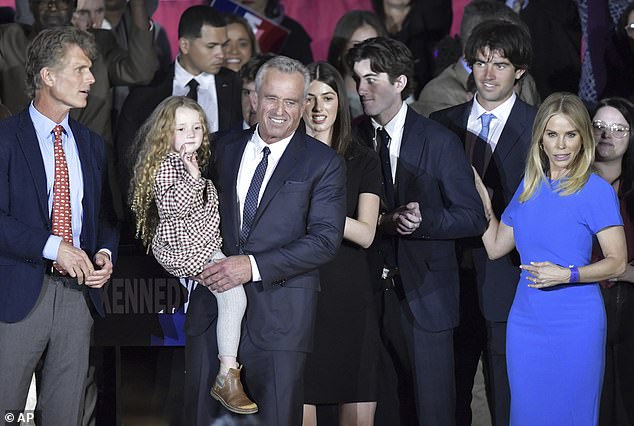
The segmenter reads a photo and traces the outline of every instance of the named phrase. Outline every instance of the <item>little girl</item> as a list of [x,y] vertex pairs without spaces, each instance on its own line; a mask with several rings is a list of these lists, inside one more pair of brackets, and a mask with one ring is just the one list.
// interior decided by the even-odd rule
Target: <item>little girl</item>
[[[178,277],[193,277],[202,272],[204,264],[210,261],[216,261],[225,257],[221,251],[222,241],[219,228],[220,223],[217,192],[211,181],[201,177],[200,168],[206,166],[210,156],[208,128],[204,112],[197,102],[185,97],[173,96],[164,100],[154,111],[138,132],[136,139],[139,149],[132,180],[131,207],[135,216],[137,237],[142,239],[145,246],[150,246],[157,261],[171,274]],[[255,414],[259,408],[245,394],[240,381],[240,367],[237,362],[237,352],[240,336],[241,323],[246,307],[246,296],[242,285],[221,293],[211,291],[216,296],[218,307],[217,334],[220,364],[220,369],[210,394],[230,411],[240,414]]]

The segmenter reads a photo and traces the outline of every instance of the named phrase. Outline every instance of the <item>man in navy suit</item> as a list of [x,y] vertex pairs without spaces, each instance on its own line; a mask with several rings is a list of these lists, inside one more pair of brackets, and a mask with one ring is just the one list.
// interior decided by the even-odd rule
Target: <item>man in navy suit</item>
[[[514,92],[515,84],[525,76],[532,55],[530,36],[522,26],[501,21],[488,21],[475,28],[465,47],[465,57],[472,68],[477,91],[472,101],[434,113],[430,117],[447,127],[459,136],[472,163],[491,192],[494,211],[500,216],[513,196],[522,178],[531,137],[531,130],[537,109],[520,100]],[[470,425],[470,411],[471,391],[478,361],[483,350],[489,404],[494,426],[509,425],[510,396],[505,355],[507,318],[512,304],[519,275],[519,258],[516,252],[494,261],[489,260],[479,238],[461,241],[460,247],[463,259],[463,306],[468,310],[481,311],[486,323],[486,348],[472,344],[474,331],[459,333],[462,340],[455,343],[462,351],[456,354],[457,414],[459,425]],[[472,285],[469,270],[475,271],[478,293],[469,290]],[[463,321],[459,330],[473,330],[472,325]],[[488,130],[483,133],[484,122],[488,120]],[[471,258],[473,265],[468,265]]]
[[375,264],[381,271],[386,289],[392,289],[401,299],[401,328],[405,338],[409,362],[414,381],[418,423],[426,425],[452,425],[455,399],[453,365],[453,328],[458,324],[458,270],[454,241],[459,238],[478,235],[483,232],[486,222],[482,206],[475,189],[472,172],[458,138],[442,126],[417,114],[403,102],[412,91],[413,57],[405,45],[395,40],[379,37],[359,43],[348,52],[345,60],[353,71],[359,95],[368,120],[360,125],[357,135],[379,152],[382,162],[384,192],[383,211],[379,218],[378,255]]
[[33,100],[26,110],[0,123],[0,342],[0,412],[24,408],[31,377],[34,370],[38,381],[38,416],[47,425],[77,425],[82,412],[92,321],[89,303],[102,315],[103,311],[99,290],[109,278],[113,269],[112,259],[117,246],[117,235],[112,219],[102,213],[102,190],[105,186],[106,157],[103,139],[69,117],[70,108],[84,108],[94,78],[90,70],[96,51],[94,40],[90,35],[72,27],[58,27],[40,32],[29,47],[27,54],[27,83]]
[[[215,143],[216,169],[224,252],[228,258],[207,266],[198,279],[212,290],[221,291],[244,284],[248,300],[245,322],[238,358],[244,363],[247,392],[258,405],[257,424],[285,426],[301,424],[303,403],[303,372],[307,352],[311,352],[319,282],[318,267],[330,261],[336,253],[342,238],[345,219],[345,167],[343,159],[327,146],[297,130],[305,103],[310,77],[305,67],[295,60],[280,55],[266,62],[257,73],[255,91],[251,95],[258,123],[255,128],[229,134]],[[207,288],[199,284],[192,294],[187,315],[186,333],[187,395],[198,394],[197,406],[187,406],[185,410],[197,413],[198,418],[189,420],[187,424],[208,425],[214,415],[208,394],[218,367],[215,333],[216,302]]]

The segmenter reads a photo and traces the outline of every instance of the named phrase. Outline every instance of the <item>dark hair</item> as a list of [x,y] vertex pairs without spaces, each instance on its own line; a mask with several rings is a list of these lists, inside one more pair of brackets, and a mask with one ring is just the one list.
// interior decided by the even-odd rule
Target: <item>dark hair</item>
[[348,71],[345,64],[344,57],[348,43],[354,32],[359,28],[367,25],[371,27],[376,31],[378,36],[387,37],[387,32],[383,24],[377,15],[372,12],[363,10],[354,10],[343,15],[336,24],[329,47],[327,61],[332,65],[344,76]]
[[241,16],[234,14],[230,13],[224,15],[225,24],[228,26],[230,24],[239,24],[244,28],[248,35],[251,46],[251,50],[254,54],[259,51],[259,47],[256,40],[255,35],[249,23]]
[[407,83],[401,94],[403,100],[407,98],[413,92],[415,87],[414,74],[414,59],[412,54],[408,47],[402,42],[386,37],[376,37],[364,41],[358,44],[349,50],[345,58],[347,66],[352,70],[355,63],[369,58],[371,71],[378,73],[387,73],[390,83],[394,83],[399,76],[405,75],[407,79]]
[[26,75],[25,82],[27,93],[31,99],[33,98],[37,89],[41,88],[41,83],[40,70],[46,67],[51,68],[61,65],[64,60],[69,47],[74,45],[78,46],[91,61],[95,60],[97,53],[94,37],[89,33],[72,26],[61,26],[47,29],[40,31],[27,47],[27,56],[25,66],[25,71]]
[[239,75],[243,82],[254,82],[258,71],[263,64],[267,62],[271,59],[275,57],[276,55],[272,53],[264,53],[255,55],[246,63],[242,67],[239,72]]
[[200,38],[203,25],[207,25],[217,28],[226,27],[226,22],[224,16],[219,12],[209,6],[201,5],[193,6],[185,10],[180,17],[178,28],[178,37],[179,39],[183,37],[190,39]]
[[521,21],[517,13],[516,13],[502,2],[493,0],[473,0],[465,6],[460,26],[460,36],[463,49],[467,41],[476,26],[488,20],[499,20],[516,24],[521,25]]
[[599,101],[593,115],[602,107],[612,107],[619,111],[627,122],[630,129],[627,149],[622,159],[621,166],[622,168],[620,180],[620,195],[624,198],[630,219],[634,220],[634,104],[628,100],[620,97],[613,97],[611,98],[605,98]]
[[338,154],[345,155],[351,140],[351,123],[349,107],[344,84],[343,78],[334,66],[324,61],[320,61],[307,65],[311,81],[319,81],[329,86],[336,92],[338,99],[338,105],[337,116],[333,126],[333,130],[331,146]]
[[[476,60],[477,54],[487,48],[489,49],[491,53],[496,52],[510,61],[515,68],[527,70],[532,60],[532,51],[531,40],[529,32],[522,26],[511,23],[498,20],[488,20],[475,27],[465,46],[465,58],[469,66],[473,66]],[[525,72],[520,79],[526,74]]]

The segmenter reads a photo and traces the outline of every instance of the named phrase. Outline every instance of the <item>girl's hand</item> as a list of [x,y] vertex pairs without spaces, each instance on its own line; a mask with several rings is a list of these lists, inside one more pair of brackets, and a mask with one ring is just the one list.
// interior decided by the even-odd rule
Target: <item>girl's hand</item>
[[186,171],[195,179],[199,179],[201,176],[200,170],[198,166],[197,159],[197,153],[195,152],[191,153],[187,153],[186,150],[187,144],[183,144],[180,149],[179,155],[185,166]]
[[522,264],[520,268],[527,271],[531,275],[526,279],[533,283],[527,286],[534,288],[544,288],[562,284],[568,283],[570,279],[571,273],[570,269],[551,263],[553,262],[532,262],[528,265]]

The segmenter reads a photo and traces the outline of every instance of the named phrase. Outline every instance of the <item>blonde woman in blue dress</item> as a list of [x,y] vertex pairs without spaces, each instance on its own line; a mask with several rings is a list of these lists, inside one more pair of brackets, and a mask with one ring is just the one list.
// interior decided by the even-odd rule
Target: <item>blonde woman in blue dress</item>
[[[593,173],[594,147],[590,117],[579,97],[568,93],[555,93],[547,98],[538,111],[533,128],[533,136],[524,178],[499,222],[492,212],[491,203],[485,187],[476,175],[476,185],[481,196],[490,222],[482,238],[489,257],[493,259],[501,257],[516,246],[521,258],[521,275],[509,317],[507,333],[507,361],[511,394],[511,426],[576,426],[597,424],[603,371],[606,328],[605,312],[598,281],[618,277],[625,271],[626,246],[617,196],[609,183]],[[593,239],[597,239],[605,256],[603,260],[590,265]]]

